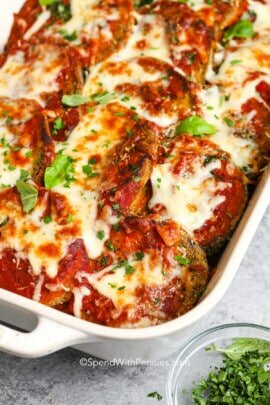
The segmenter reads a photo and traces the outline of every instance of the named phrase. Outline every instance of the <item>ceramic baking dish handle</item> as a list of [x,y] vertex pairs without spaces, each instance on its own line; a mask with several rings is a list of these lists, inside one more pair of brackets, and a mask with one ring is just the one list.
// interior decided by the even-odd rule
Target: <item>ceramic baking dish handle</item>
[[72,345],[87,342],[92,342],[100,340],[98,337],[85,333],[51,320],[43,316],[39,316],[37,326],[33,331],[26,333],[18,331],[4,325],[0,325],[0,350],[4,351],[8,353],[22,357],[27,357],[32,358],[44,356],[63,348]]

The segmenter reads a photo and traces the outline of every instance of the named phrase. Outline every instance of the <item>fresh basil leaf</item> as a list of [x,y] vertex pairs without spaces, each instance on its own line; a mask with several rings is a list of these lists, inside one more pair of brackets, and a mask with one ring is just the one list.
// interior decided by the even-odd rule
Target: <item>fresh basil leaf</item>
[[96,103],[102,105],[103,105],[114,99],[116,97],[115,93],[109,93],[108,91],[104,91],[102,92],[93,94],[92,96],[91,94],[91,99]]
[[175,134],[178,135],[184,133],[188,133],[194,135],[201,135],[205,134],[210,135],[215,133],[216,129],[213,125],[208,123],[200,117],[195,115],[187,118],[182,121],[181,122],[176,128]]
[[250,38],[252,37],[254,33],[253,28],[253,24],[248,20],[242,20],[237,23],[228,29],[225,33],[223,39],[226,41],[234,37],[243,38]]
[[23,180],[20,179],[16,181],[16,186],[21,198],[21,200],[23,207],[23,211],[27,213],[31,211],[35,206],[37,202],[38,196],[38,190],[32,185],[28,183],[27,183]]
[[74,173],[73,160],[70,156],[65,155],[61,154],[56,157],[52,165],[46,168],[44,178],[45,188],[50,189],[61,183],[65,182],[68,187],[70,182],[74,180],[72,174]]
[[50,5],[56,2],[56,0],[39,0],[40,7],[41,6],[45,6]]
[[28,171],[24,169],[20,169],[20,177],[19,179],[24,181],[28,179],[29,175],[29,172]]
[[62,104],[63,104],[70,107],[74,107],[82,105],[88,102],[89,100],[89,98],[78,94],[75,94],[71,95],[64,95],[62,98]]
[[262,340],[264,339],[248,338],[235,338],[233,343],[228,347],[225,349],[220,349],[213,346],[215,350],[216,351],[221,352],[227,355],[230,359],[235,360],[237,360],[241,358],[245,353],[253,351],[257,351],[260,353],[269,353],[270,355],[270,341]]

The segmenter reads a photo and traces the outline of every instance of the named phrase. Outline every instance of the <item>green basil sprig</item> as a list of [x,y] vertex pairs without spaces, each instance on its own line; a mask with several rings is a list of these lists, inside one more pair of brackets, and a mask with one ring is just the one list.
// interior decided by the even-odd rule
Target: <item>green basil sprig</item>
[[176,128],[175,134],[178,135],[184,133],[186,133],[191,134],[196,136],[201,135],[210,135],[215,133],[216,132],[216,128],[211,124],[210,124],[201,118],[201,117],[194,115],[183,120]]
[[223,39],[226,41],[234,37],[243,38],[250,38],[252,37],[254,33],[253,28],[253,24],[248,20],[242,20],[237,23],[228,29],[225,33]]
[[32,185],[21,179],[17,179],[16,186],[18,191],[20,195],[21,201],[23,206],[23,210],[25,213],[29,213],[35,206],[37,202],[38,196],[38,192],[37,188]]
[[69,187],[71,182],[74,181],[73,172],[74,174],[73,159],[69,156],[61,154],[56,157],[57,158],[53,161],[52,165],[46,168],[44,178],[45,188],[50,189],[64,182],[64,187]]

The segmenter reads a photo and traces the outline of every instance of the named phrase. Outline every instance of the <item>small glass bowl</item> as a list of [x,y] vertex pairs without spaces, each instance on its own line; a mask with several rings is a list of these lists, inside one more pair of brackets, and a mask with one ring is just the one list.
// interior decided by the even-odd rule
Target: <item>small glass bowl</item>
[[180,352],[172,368],[169,373],[166,387],[167,405],[192,405],[192,390],[202,379],[207,378],[209,373],[213,368],[222,366],[224,358],[223,354],[207,349],[213,342],[218,348],[224,348],[230,345],[234,338],[241,337],[257,338],[270,340],[270,328],[254,324],[242,323],[236,323],[219,326],[208,330],[200,334],[187,343]]

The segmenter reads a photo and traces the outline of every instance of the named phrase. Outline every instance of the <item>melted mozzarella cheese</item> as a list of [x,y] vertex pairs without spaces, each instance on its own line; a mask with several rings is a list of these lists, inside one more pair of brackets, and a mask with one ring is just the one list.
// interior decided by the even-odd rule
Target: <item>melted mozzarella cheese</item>
[[76,287],[73,289],[74,299],[73,311],[75,316],[79,318],[81,317],[81,311],[83,299],[84,297],[89,295],[90,294],[90,290],[87,287],[83,286],[81,287]]
[[[44,215],[46,205],[45,201],[41,201],[29,214],[22,213],[21,207],[11,204],[1,205],[0,214],[0,218],[9,218],[8,223],[2,228],[2,237],[0,243],[1,250],[5,248],[9,248],[14,249],[21,258],[28,259],[34,274],[39,275],[44,268],[47,275],[52,278],[57,275],[58,267],[58,263],[61,258],[65,256],[70,241],[64,231],[66,227],[59,224],[55,221],[45,224],[42,218]],[[38,298],[38,289],[35,295]]]
[[135,261],[130,257],[127,263],[134,268],[134,272],[131,274],[126,274],[125,266],[116,268],[115,265],[108,266],[99,272],[90,274],[85,272],[79,272],[76,276],[79,281],[86,279],[92,287],[98,291],[102,295],[112,300],[115,307],[119,309],[123,306],[133,306],[138,298],[137,294],[137,288],[141,286],[163,286],[176,275],[181,276],[181,268],[177,266],[171,269],[171,272],[166,272],[165,276],[162,265],[160,263],[156,264],[152,263],[149,254],[146,253],[142,261]]
[[135,58],[128,61],[114,62],[106,62],[99,65],[92,69],[84,88],[84,95],[88,95],[106,91],[115,95],[111,102],[116,101],[127,108],[136,109],[136,113],[150,121],[154,122],[161,126],[168,126],[177,122],[178,118],[178,114],[177,110],[171,111],[169,113],[159,112],[152,114],[145,108],[145,103],[140,97],[132,95],[128,95],[128,97],[123,97],[127,95],[116,90],[117,86],[125,84],[132,84],[136,86],[139,86],[146,82],[150,83],[159,80],[161,84],[165,89],[169,82],[164,77],[164,72],[157,70],[147,70],[142,66],[138,62]]
[[[54,188],[54,191],[66,196],[73,210],[73,219],[80,228],[79,236],[83,238],[88,253],[90,258],[96,258],[101,254],[104,244],[109,237],[110,223],[97,219],[97,211],[98,193],[95,191],[99,180],[99,175],[104,164],[104,160],[109,149],[121,141],[121,137],[125,134],[125,130],[127,123],[124,117],[115,117],[115,112],[118,111],[117,105],[107,105],[96,107],[95,111],[84,116],[69,137],[68,144],[58,143],[57,147],[58,151],[64,149],[63,153],[74,158],[75,179],[70,189],[60,185]],[[98,154],[97,162],[92,165],[93,172],[97,173],[97,177],[89,178],[88,179],[82,168],[88,164],[90,158]],[[100,239],[97,234],[101,231],[105,234]],[[111,223],[115,222],[116,218],[111,214]]]
[[73,41],[74,45],[80,43],[80,39],[86,36],[92,38],[97,38],[101,35],[108,40],[112,39],[112,33],[109,24],[110,21],[114,21],[120,18],[119,12],[117,7],[106,7],[106,10],[100,6],[100,2],[96,0],[71,0],[71,18],[65,24],[53,26],[47,30],[47,34],[57,34],[60,28],[70,34],[75,32],[78,36],[77,40]]
[[211,218],[216,207],[226,200],[223,195],[218,195],[218,192],[230,186],[230,184],[219,182],[213,178],[212,170],[220,168],[220,160],[215,160],[202,167],[201,159],[193,162],[192,171],[179,175],[173,174],[171,164],[167,163],[155,167],[151,176],[151,180],[153,195],[149,203],[149,209],[159,204],[163,205],[166,209],[166,216],[185,227],[187,231],[192,232],[202,227],[205,222]]
[[[0,126],[0,189],[6,187],[11,187],[15,185],[17,180],[20,178],[20,169],[29,170],[31,169],[31,164],[30,160],[24,164],[20,163],[19,165],[16,161],[15,165],[10,161],[9,154],[12,149],[16,146],[16,136],[10,132],[8,128],[4,126]],[[16,153],[21,157],[25,157],[25,154],[30,150],[26,148],[22,148]]]
[[[204,119],[215,126],[217,130],[215,134],[211,136],[211,140],[221,147],[222,149],[231,154],[233,162],[238,166],[248,168],[253,166],[255,161],[258,157],[258,147],[255,142],[250,138],[243,138],[234,135],[234,128],[228,126],[224,118],[232,116],[243,116],[241,108],[249,99],[254,98],[264,103],[257,92],[256,87],[262,80],[270,84],[270,53],[269,49],[270,41],[270,36],[264,36],[257,39],[245,41],[238,46],[227,49],[222,55],[224,59],[217,74],[213,73],[208,78],[213,84],[206,89],[202,89],[199,95],[202,102],[201,106]],[[255,112],[243,117],[249,122]],[[258,75],[252,79],[253,74]],[[268,25],[270,28],[270,21]]]
[[171,62],[169,45],[166,30],[165,22],[160,16],[152,14],[144,15],[140,15],[137,13],[133,13],[137,23],[133,25],[131,34],[124,48],[123,48],[118,52],[112,55],[111,60],[116,61],[122,61],[141,56],[154,57],[167,62]]
[[260,33],[258,34],[265,33],[262,31],[267,31],[267,33],[270,33],[270,1],[266,0],[263,2],[251,0],[248,0],[249,8],[252,11],[256,13],[256,16],[255,21],[253,25],[254,31]]
[[58,90],[56,79],[62,68],[60,52],[54,47],[46,45],[39,46],[39,51],[36,55],[34,60],[26,60],[24,52],[18,51],[14,54],[9,55],[6,62],[0,69],[0,96],[7,97],[14,99],[24,98],[29,99],[33,99],[42,104],[41,94],[44,92],[52,92]]
[[40,14],[35,22],[25,34],[24,37],[25,40],[27,40],[41,28],[51,16],[51,15],[50,11],[46,10],[42,10],[44,11]]
[[[235,93],[231,93],[231,98],[228,103],[224,101],[224,96],[218,86],[212,86],[207,89],[200,92],[200,97],[202,101],[202,110],[204,119],[215,126],[217,130],[215,134],[211,135],[210,139],[222,149],[230,154],[234,163],[239,167],[247,167],[252,164],[253,160],[257,153],[257,147],[255,143],[252,139],[242,138],[233,134],[233,128],[229,127],[224,120],[230,111],[238,112],[240,105]],[[245,95],[245,91],[241,92],[239,88],[239,92],[245,101],[250,97]],[[251,83],[252,88],[252,92],[247,91],[248,94],[254,94],[255,85]]]

